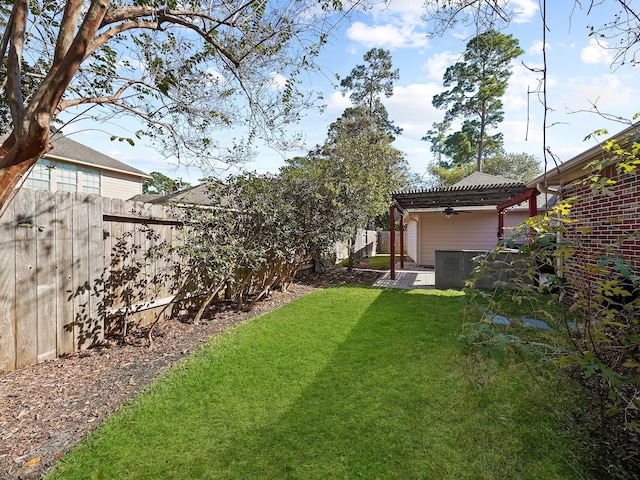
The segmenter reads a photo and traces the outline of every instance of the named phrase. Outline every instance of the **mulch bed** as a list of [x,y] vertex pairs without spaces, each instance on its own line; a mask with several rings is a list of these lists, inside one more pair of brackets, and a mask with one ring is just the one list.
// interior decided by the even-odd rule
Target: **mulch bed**
[[56,359],[0,375],[0,479],[40,479],[59,459],[108,416],[128,400],[136,395],[159,375],[210,338],[230,328],[289,303],[319,288],[342,284],[371,285],[383,272],[359,269],[349,273],[345,268],[338,268],[322,275],[310,275],[292,285],[286,292],[276,291],[266,299],[260,302],[249,312],[237,312],[229,306],[219,305],[213,308],[211,314],[198,325],[194,325],[190,317],[176,318],[158,325],[154,328],[153,349],[149,349],[142,332],[127,338],[125,342],[113,342],[70,356]]

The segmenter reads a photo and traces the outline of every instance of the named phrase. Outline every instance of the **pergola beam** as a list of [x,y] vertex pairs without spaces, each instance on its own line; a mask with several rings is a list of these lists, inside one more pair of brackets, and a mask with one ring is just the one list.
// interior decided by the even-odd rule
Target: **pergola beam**
[[537,215],[537,196],[540,192],[535,188],[531,188],[520,194],[500,204],[496,207],[498,212],[499,221],[498,232],[498,238],[501,239],[504,237],[504,215],[507,208],[517,205],[525,201],[528,201],[529,213],[529,217],[533,217]]
[[521,195],[529,190],[523,183],[518,182],[510,184],[478,187],[474,186],[454,187],[432,190],[397,192],[392,194],[395,203],[403,209],[422,209],[435,208],[481,206],[489,206],[498,205],[510,199]]

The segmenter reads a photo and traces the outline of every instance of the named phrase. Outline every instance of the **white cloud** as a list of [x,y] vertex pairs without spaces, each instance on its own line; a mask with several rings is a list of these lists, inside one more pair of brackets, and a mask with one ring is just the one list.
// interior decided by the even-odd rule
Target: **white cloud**
[[427,72],[427,78],[437,81],[442,81],[446,69],[460,59],[461,55],[462,54],[446,51],[438,53],[430,57],[421,69]]
[[129,56],[125,56],[116,62],[116,66],[128,69],[132,69],[141,70],[146,68],[146,63],[143,61]]
[[525,53],[532,55],[538,55],[542,54],[543,50],[543,45],[546,45],[546,50],[549,51],[551,50],[551,47],[549,43],[544,44],[541,40],[535,40],[529,48]]
[[391,2],[380,2],[373,6],[372,13],[375,18],[386,18],[393,15],[399,15],[410,18],[419,19],[424,13],[423,2],[412,0],[395,0]]
[[582,61],[586,64],[611,64],[613,60],[613,56],[606,42],[599,42],[595,39],[590,39],[588,46],[582,49],[580,56]]
[[637,104],[636,100],[639,94],[638,89],[632,89],[633,81],[625,80],[618,74],[605,74],[597,77],[573,78],[568,79],[566,93],[561,97],[565,108],[570,111],[590,110],[595,103],[599,110],[604,113],[624,115],[628,115],[627,109]]
[[351,107],[352,103],[348,97],[344,96],[339,92],[334,92],[328,97],[325,110],[323,116],[330,119],[333,121],[337,118],[341,116],[345,109]]
[[538,12],[538,2],[535,0],[510,0],[513,5],[513,9],[516,14],[514,22],[518,24],[524,23],[528,23],[532,21]]
[[396,126],[403,128],[402,138],[407,139],[420,140],[432,126],[433,122],[442,120],[443,112],[438,110],[432,106],[432,99],[435,94],[439,93],[440,87],[434,83],[426,84],[412,84],[405,87],[395,87],[393,96],[384,100],[390,118]]
[[502,99],[505,112],[519,114],[526,110],[528,102],[536,100],[533,98],[529,98],[528,92],[531,92],[538,88],[540,73],[534,72],[524,66],[520,63],[514,63],[512,70],[512,75],[509,80],[507,91]]
[[227,81],[223,74],[217,70],[212,68],[208,68],[205,70],[207,81],[204,83],[208,86],[211,86],[215,84],[222,84],[227,82]]
[[410,47],[408,48],[425,47],[428,45],[428,41],[424,33],[418,32],[413,29],[389,23],[385,24],[372,25],[368,25],[362,22],[354,22],[346,31],[347,38],[355,42],[362,44],[368,48],[379,47],[389,48],[387,49]]
[[517,153],[530,153],[540,157],[542,156],[542,132],[538,124],[528,123],[524,118],[520,120],[505,121],[501,123],[498,129],[504,135],[505,149],[510,152]]
[[424,8],[422,3],[415,0],[395,0],[391,2],[377,2],[367,14],[369,20],[354,22],[346,31],[347,38],[368,48],[377,47],[390,49],[399,48],[427,48],[429,44],[423,20]]
[[395,142],[394,146],[403,152],[408,163],[412,171],[421,174],[425,173],[427,167],[431,162],[433,155],[430,149],[430,143],[423,141],[406,141],[401,135]]
[[274,90],[279,90],[283,89],[286,85],[287,81],[286,77],[276,72],[272,72],[270,75],[271,81],[271,88]]

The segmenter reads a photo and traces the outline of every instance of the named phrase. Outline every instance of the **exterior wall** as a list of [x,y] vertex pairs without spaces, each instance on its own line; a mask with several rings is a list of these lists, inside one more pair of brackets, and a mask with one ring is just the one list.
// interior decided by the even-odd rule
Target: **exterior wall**
[[142,193],[142,179],[138,177],[112,172],[103,171],[101,179],[101,196],[125,200],[129,199],[135,195]]
[[35,190],[44,190],[52,192],[64,191],[74,193],[81,193],[98,194],[104,197],[127,200],[134,196],[142,193],[142,187],[143,179],[138,176],[102,170],[98,168],[91,168],[78,165],[69,162],[55,161],[47,159],[40,160],[29,173],[23,187]]
[[[417,257],[416,261],[419,265],[430,266],[435,266],[435,250],[488,250],[494,248],[497,243],[498,220],[497,211],[474,211],[469,213],[459,213],[448,218],[440,212],[414,212],[411,216],[419,218],[418,228],[415,235],[417,243]],[[505,227],[515,226],[527,218],[528,213],[523,211],[512,211],[505,214]],[[407,244],[411,243],[408,237]]]
[[[612,249],[634,265],[636,272],[640,271],[640,238],[637,234],[640,230],[640,168],[630,174],[619,175],[613,167],[608,167],[604,175],[618,182],[608,188],[614,193],[609,196],[592,190],[589,185],[571,185],[563,187],[563,198],[578,197],[578,202],[571,208],[571,218],[577,222],[570,226],[569,237],[579,238],[573,258],[581,265],[581,272],[585,272],[584,265],[597,265],[597,256]],[[570,276],[572,269],[571,262],[566,262],[566,274]],[[630,239],[623,236],[636,233]]]

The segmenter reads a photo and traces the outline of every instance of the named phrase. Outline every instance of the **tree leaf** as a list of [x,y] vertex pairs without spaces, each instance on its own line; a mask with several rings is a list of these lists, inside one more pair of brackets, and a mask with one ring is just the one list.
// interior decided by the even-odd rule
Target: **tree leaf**
[[41,455],[30,460],[24,464],[24,467],[30,467],[35,465],[40,462],[41,458],[42,459]]

